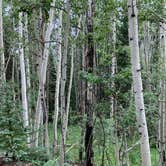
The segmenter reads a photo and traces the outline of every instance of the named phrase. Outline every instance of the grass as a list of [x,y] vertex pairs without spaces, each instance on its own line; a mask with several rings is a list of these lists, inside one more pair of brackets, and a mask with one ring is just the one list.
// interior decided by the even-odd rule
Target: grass
[[[67,149],[66,147],[66,159],[69,161],[74,162],[78,162],[79,150],[79,145],[81,129],[80,129],[79,125],[73,126],[74,125],[70,126],[69,125],[68,133],[67,144],[70,145]],[[107,137],[105,152],[104,163],[105,166],[109,165],[113,166],[117,165],[116,164],[114,153],[114,144],[110,143],[110,142]],[[95,166],[99,166],[101,165],[102,149],[103,151],[102,143],[100,139],[95,139],[93,144],[94,152],[94,158]],[[138,146],[134,148],[129,152],[129,156],[130,164],[132,166],[140,166],[140,159],[139,144]],[[158,165],[159,155],[156,149],[155,148],[151,148],[151,154],[152,166],[156,166]],[[52,127],[50,124],[49,133],[50,138],[50,142],[52,145],[53,132]],[[60,134],[60,131],[58,131],[58,138]],[[100,135],[100,133],[97,134]]]

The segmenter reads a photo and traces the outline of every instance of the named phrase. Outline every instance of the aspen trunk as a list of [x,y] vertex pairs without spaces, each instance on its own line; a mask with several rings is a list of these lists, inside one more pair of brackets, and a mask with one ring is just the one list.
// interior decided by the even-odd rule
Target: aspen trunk
[[[25,54],[25,60],[26,72],[27,88],[28,92],[27,93],[27,98],[29,102],[30,100],[30,96],[31,98],[30,91],[31,87],[30,72],[29,56],[29,48],[28,37],[29,39],[28,32],[28,14],[26,13],[24,13],[25,24],[24,29],[25,45],[25,52],[24,50]],[[29,105],[28,109],[29,125],[32,129],[31,111],[31,109]]]
[[130,47],[131,57],[132,73],[133,83],[135,99],[136,115],[137,115],[138,127],[140,137],[141,153],[141,166],[151,166],[150,148],[149,141],[148,131],[147,126],[145,113],[144,106],[143,89],[142,84],[141,71],[139,54],[138,37],[138,30],[137,13],[136,0],[128,0],[128,11],[129,31],[129,35]]
[[128,153],[127,148],[128,150],[127,138],[126,133],[124,137],[125,137],[125,149],[126,153],[125,151],[126,162],[126,166],[130,166],[129,154]]
[[57,59],[58,59],[57,68],[56,84],[55,95],[55,103],[54,114],[54,118],[53,127],[54,127],[53,131],[54,135],[53,142],[53,153],[54,157],[56,153],[57,139],[57,126],[58,122],[59,108],[59,96],[60,88],[61,72],[61,68],[62,52],[62,14],[63,14],[62,10],[60,10],[59,15],[59,25],[58,29],[57,44],[58,49],[57,47],[58,56]]
[[44,45],[44,49],[43,54],[42,61],[40,69],[39,78],[39,89],[37,103],[35,118],[35,146],[38,146],[39,139],[38,141],[39,134],[39,130],[41,122],[41,117],[45,118],[46,107],[44,106],[46,105],[45,98],[45,88],[46,78],[47,68],[49,53],[49,43],[51,35],[53,28],[54,10],[55,4],[55,0],[53,0],[51,4],[51,6],[49,14],[48,24],[45,35],[44,40],[45,44]]
[[5,62],[4,49],[3,34],[3,23],[2,8],[2,0],[0,0],[0,51],[1,65],[0,63],[1,66],[0,79],[4,81],[6,80],[5,71]]
[[[19,15],[19,44],[20,58],[20,62],[21,78],[21,90],[22,102],[23,112],[23,116],[24,126],[27,127],[29,126],[29,122],[28,109],[27,92],[26,79],[25,64],[24,55],[24,51],[22,42],[23,38],[23,12],[20,12]],[[28,136],[27,140],[29,144],[29,142],[30,140]]]
[[59,165],[62,166],[64,165],[65,157],[65,124],[67,119],[66,118],[66,91],[65,86],[66,88],[67,71],[67,61],[68,45],[69,34],[70,26],[70,0],[67,0],[66,9],[67,12],[66,19],[65,35],[64,40],[64,51],[62,61],[62,69],[61,86],[61,131],[60,148],[60,160]]
[[[112,118],[113,117],[115,128],[114,127],[115,133],[115,154],[116,162],[116,166],[120,166],[120,148],[118,134],[118,123],[116,119],[117,117],[117,101],[114,94],[112,94],[111,99],[111,107],[110,118]],[[112,43],[113,47],[112,56],[112,60],[111,71],[112,77],[114,77],[116,73],[117,67],[117,63],[115,51],[116,51],[116,18],[117,17],[113,16],[113,20],[112,35]],[[112,89],[115,89],[115,83],[113,79],[111,86]]]
[[[67,98],[66,113],[65,129],[64,136],[64,142],[66,143],[67,130],[68,126],[68,122],[69,114],[70,104],[71,92],[73,80],[74,64],[74,50],[75,43],[72,44],[74,45],[73,47],[72,45],[71,52],[71,62],[70,73],[69,84]],[[80,30],[80,29],[78,29],[77,33],[74,39],[74,42],[75,42],[79,34]],[[80,16],[78,27],[79,28],[80,28],[81,21],[81,17]]]
[[74,57],[74,49],[72,45],[71,59],[71,63],[70,74],[70,78],[68,92],[67,99],[66,114],[65,128],[64,135],[64,142],[66,142],[67,131],[68,123],[69,111],[70,107],[70,103],[71,91],[72,87],[73,77],[74,63],[74,59],[73,61]]
[[144,32],[144,36],[143,40],[140,45],[141,63],[142,61],[142,66],[147,74],[148,76],[145,81],[146,81],[145,86],[146,86],[145,89],[148,89],[146,90],[151,91],[151,83],[150,85],[151,79],[150,81],[151,77],[151,66],[152,50],[152,40],[153,40],[151,36],[150,29],[150,23],[149,21],[145,21],[143,24]]
[[[166,136],[166,102],[166,81],[161,78],[160,83],[160,87],[159,104],[159,113],[160,117],[159,122],[159,149],[160,155],[159,166],[162,166],[166,164],[166,157],[165,150],[166,144],[165,146]],[[161,59],[160,71],[164,73],[166,72],[166,32],[165,34],[166,24],[164,23],[160,23],[160,53],[161,54],[160,61]]]
[[44,127],[43,140],[44,146],[46,149],[48,159],[51,159],[50,152],[50,147],[49,132],[49,102],[48,104],[49,96],[49,87],[48,89],[49,83],[49,71],[48,69],[47,76],[48,80],[46,82],[46,92],[47,90],[46,97],[46,102],[45,100],[46,107],[45,116]]

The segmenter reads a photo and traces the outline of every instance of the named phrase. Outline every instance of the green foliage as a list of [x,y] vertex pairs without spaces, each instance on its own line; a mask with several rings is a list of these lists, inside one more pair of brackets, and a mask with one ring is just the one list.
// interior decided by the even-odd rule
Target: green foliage
[[101,78],[100,80],[99,76],[95,75],[94,73],[90,73],[82,71],[80,71],[80,75],[81,79],[85,80],[91,83],[97,83],[101,82]]
[[36,165],[36,166],[40,166],[44,164],[47,161],[48,157],[46,154],[46,149],[42,147],[35,147],[27,148],[26,146],[26,148],[17,152],[17,153],[19,156],[18,160],[19,160],[32,163]]
[[17,104],[18,103],[13,101],[13,88],[14,86],[7,83],[0,87],[0,106],[1,104],[0,111],[0,150],[7,154],[6,155],[15,159],[19,158],[18,152],[26,148],[26,137],[27,135],[26,130],[23,126],[23,123],[21,119],[21,107]]
[[57,166],[57,162],[53,160],[50,160],[43,165],[44,166],[55,166],[55,163]]
[[16,100],[13,100],[13,89],[18,87],[11,83],[5,83],[2,85],[1,83],[0,90],[0,106],[1,104],[0,111],[0,152],[4,154],[5,154],[5,156],[10,158],[15,161],[25,161],[29,162],[34,163],[37,165],[42,165],[47,159],[46,153],[44,148],[28,148],[27,145],[27,137],[30,133],[28,128],[23,127],[22,115],[22,111],[21,106],[17,103],[20,103]]

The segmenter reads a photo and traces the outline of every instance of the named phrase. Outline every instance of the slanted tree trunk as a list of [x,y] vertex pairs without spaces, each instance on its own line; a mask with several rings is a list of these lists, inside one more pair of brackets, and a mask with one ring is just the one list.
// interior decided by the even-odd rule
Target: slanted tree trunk
[[57,70],[56,81],[55,98],[55,106],[54,110],[53,127],[53,132],[54,136],[53,141],[53,155],[55,156],[57,149],[56,150],[57,142],[57,126],[58,122],[59,108],[59,96],[60,88],[61,72],[61,68],[62,52],[62,14],[63,14],[62,10],[60,10],[59,15],[59,23],[58,27],[57,44]]
[[128,149],[127,138],[126,133],[124,137],[125,137],[125,149],[126,153],[125,151],[126,162],[126,166],[130,166],[129,154],[127,150]]
[[[86,86],[85,105],[85,112],[87,117],[86,122],[85,141],[85,166],[93,166],[93,160],[94,154],[92,144],[93,146],[93,97],[94,99],[93,92],[93,84],[87,81]],[[88,0],[88,4],[87,19],[87,36],[88,34],[87,41],[87,47],[86,64],[86,71],[89,73],[93,73],[94,61],[94,50],[93,31],[93,25],[94,7],[94,1],[92,0]]]
[[55,8],[55,0],[53,0],[51,4],[51,8],[50,9],[48,23],[47,28],[45,34],[44,40],[45,44],[44,43],[44,48],[41,65],[40,67],[39,78],[39,89],[37,103],[35,118],[35,146],[38,146],[39,140],[39,131],[40,125],[42,121],[42,118],[45,119],[46,106],[45,95],[45,86],[46,80],[47,66],[48,62],[49,52],[50,39],[53,28],[54,10],[55,12],[54,6]]
[[[21,78],[21,93],[22,101],[23,113],[23,117],[24,127],[28,127],[29,125],[28,107],[27,94],[26,77],[25,65],[24,54],[24,50],[22,42],[23,38],[23,12],[20,12],[19,15],[19,44],[20,62]],[[30,140],[28,136],[27,140],[29,144],[29,142]]]
[[1,69],[0,76],[0,82],[1,80],[4,81],[6,80],[5,71],[5,62],[4,49],[3,34],[3,23],[2,8],[2,0],[0,0],[0,53],[1,63],[0,64],[1,66],[0,71]]
[[148,131],[147,126],[145,113],[144,106],[143,90],[141,74],[141,70],[139,53],[138,38],[138,28],[137,13],[136,0],[128,0],[128,11],[129,31],[129,35],[130,47],[131,57],[132,73],[133,83],[135,99],[136,115],[137,115],[138,127],[140,139],[141,151],[141,166],[151,166],[150,149]]

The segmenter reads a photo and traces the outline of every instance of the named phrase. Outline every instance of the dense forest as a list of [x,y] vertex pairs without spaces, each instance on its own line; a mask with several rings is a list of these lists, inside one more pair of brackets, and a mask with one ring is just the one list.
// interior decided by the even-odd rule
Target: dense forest
[[160,0],[36,0],[0,0],[0,166],[100,166],[166,166],[166,11],[166,0]]

